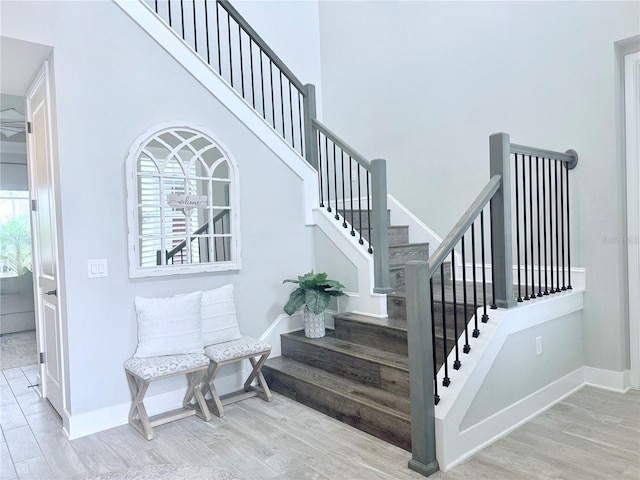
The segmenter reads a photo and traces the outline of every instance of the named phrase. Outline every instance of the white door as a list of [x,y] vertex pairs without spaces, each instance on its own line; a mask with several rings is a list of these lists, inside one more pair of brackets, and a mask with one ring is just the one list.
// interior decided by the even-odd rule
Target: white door
[[640,290],[640,132],[640,51],[625,56],[625,105],[627,188],[628,276],[629,294],[629,308],[631,387],[640,388],[640,298],[638,294]]
[[41,377],[42,393],[62,416],[63,409],[62,338],[61,320],[59,316],[56,221],[55,210],[55,199],[53,187],[53,156],[51,132],[50,91],[47,62],[45,62],[27,94],[26,99],[27,121],[31,124],[27,142],[29,165],[30,191],[32,207],[34,290],[38,330],[39,348],[42,353]]

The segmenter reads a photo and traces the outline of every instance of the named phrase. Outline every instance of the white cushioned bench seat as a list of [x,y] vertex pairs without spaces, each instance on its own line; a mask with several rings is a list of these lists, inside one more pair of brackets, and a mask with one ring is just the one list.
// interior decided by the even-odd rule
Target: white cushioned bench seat
[[139,358],[130,358],[124,362],[124,368],[141,379],[145,380],[179,374],[195,368],[209,367],[209,358],[201,354],[183,354],[181,355],[171,355],[155,357]]
[[241,338],[217,344],[211,345],[205,347],[205,355],[215,362],[223,362],[235,359],[246,358],[267,352],[271,350],[271,346],[257,339],[251,337],[243,336]]

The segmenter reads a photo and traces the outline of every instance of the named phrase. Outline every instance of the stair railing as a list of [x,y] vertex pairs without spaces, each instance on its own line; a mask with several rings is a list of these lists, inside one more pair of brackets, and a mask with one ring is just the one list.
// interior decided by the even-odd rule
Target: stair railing
[[[569,213],[569,170],[576,166],[579,157],[573,149],[563,153],[509,143],[509,134],[499,133],[490,136],[490,180],[427,262],[419,261],[408,262],[405,271],[412,425],[412,458],[408,467],[427,476],[438,470],[435,454],[435,407],[440,401],[437,365],[441,365],[442,386],[447,387],[451,384],[450,368],[456,370],[462,367],[461,353],[468,354],[471,350],[469,331],[474,338],[479,336],[481,326],[489,320],[489,309],[511,308],[521,302],[571,289]],[[445,262],[451,260],[451,276],[445,273]],[[435,289],[442,306],[436,307]],[[489,229],[485,228],[486,212],[489,217]],[[461,262],[460,275],[457,268],[458,258]],[[487,297],[490,288],[491,304]],[[514,269],[518,279],[514,283]]]
[[[226,0],[142,0],[222,78],[295,150],[319,172],[320,206],[326,206],[349,229],[348,222],[353,236],[359,235],[359,240],[374,256],[374,293],[386,293],[391,291],[388,270],[388,250],[386,206],[386,168],[384,160],[367,161],[354,150],[332,133],[316,119],[316,104],[315,87],[311,84],[303,84],[232,5]],[[337,153],[349,156],[350,174],[355,179],[346,184],[346,177],[340,175],[335,165],[329,165],[328,157]],[[355,215],[346,214],[346,203],[357,204],[360,209]],[[325,162],[320,169],[319,157],[322,153]],[[345,191],[350,191],[348,201]]]
[[391,293],[389,273],[387,196],[386,159],[375,159],[369,162],[335,134],[317,120],[313,118],[312,123],[317,144],[319,204],[334,216],[335,220],[340,221],[345,229],[350,229],[350,236],[358,237],[358,242],[362,245],[368,244],[368,252],[374,254],[374,293]]

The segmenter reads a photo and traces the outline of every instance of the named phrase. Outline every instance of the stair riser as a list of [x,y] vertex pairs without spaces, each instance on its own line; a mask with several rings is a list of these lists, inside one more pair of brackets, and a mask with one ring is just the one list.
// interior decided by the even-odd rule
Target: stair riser
[[378,409],[354,399],[306,382],[282,373],[265,366],[263,372],[271,389],[334,418],[406,450],[411,451],[411,428],[409,419],[399,417]]
[[[390,286],[394,292],[405,292],[405,268],[390,268],[389,275],[390,282]],[[388,316],[391,316],[390,312]]]
[[408,396],[409,390],[409,377],[407,371],[354,356],[324,348],[320,345],[316,345],[298,341],[291,337],[283,336],[281,340],[282,344],[282,355],[307,364],[361,383],[379,388],[390,392]]
[[392,352],[407,355],[407,340],[406,331],[396,330],[380,326],[353,321],[335,316],[335,336],[339,339],[373,347]]
[[397,245],[389,247],[389,266],[403,266],[408,262],[418,260],[427,261],[428,259],[429,249],[428,244],[410,244],[408,245]]

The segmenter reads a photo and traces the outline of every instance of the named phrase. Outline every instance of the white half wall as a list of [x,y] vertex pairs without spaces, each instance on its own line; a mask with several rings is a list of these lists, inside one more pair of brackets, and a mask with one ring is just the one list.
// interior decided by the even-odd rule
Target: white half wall
[[[489,321],[482,327],[480,337],[471,340],[471,353],[462,356],[461,370],[449,370],[451,385],[440,392],[441,402],[435,407],[437,456],[441,470],[449,469],[573,392],[583,384],[582,315],[584,291],[559,294],[552,298],[536,300],[509,310],[492,310]],[[442,385],[444,368],[438,374],[438,385]],[[536,344],[541,343],[541,354],[537,355]],[[461,351],[464,343],[464,336],[458,344]]]

